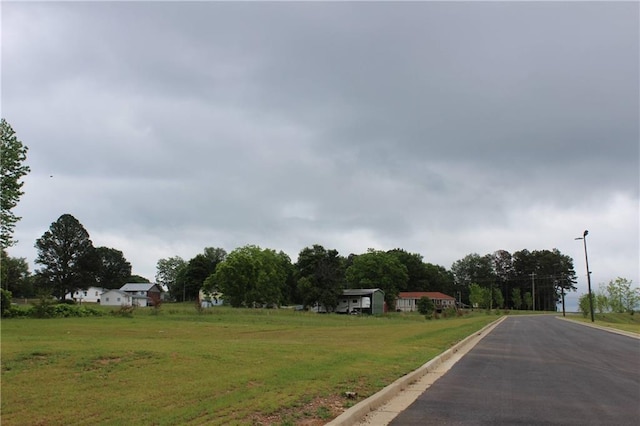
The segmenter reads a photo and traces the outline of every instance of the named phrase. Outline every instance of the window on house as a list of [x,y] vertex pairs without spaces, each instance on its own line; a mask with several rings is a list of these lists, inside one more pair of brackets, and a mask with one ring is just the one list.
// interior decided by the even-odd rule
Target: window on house
[[99,295],[97,290],[95,293],[96,298],[98,295]]
[[108,302],[109,301],[109,297],[106,297],[105,300],[106,301]]
[[358,300],[357,299],[353,299],[352,302],[352,303],[357,304],[358,302]]
[[120,302],[121,300],[121,299],[119,296],[117,299],[117,302]]
[[89,292],[85,291],[83,293],[84,296],[87,296],[87,293]]

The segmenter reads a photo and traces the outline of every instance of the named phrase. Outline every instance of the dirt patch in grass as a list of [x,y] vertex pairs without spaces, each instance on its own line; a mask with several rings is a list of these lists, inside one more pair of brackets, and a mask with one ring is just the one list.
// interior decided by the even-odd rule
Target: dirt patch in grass
[[122,361],[122,357],[104,357],[106,358],[101,358],[97,359],[96,363],[103,366],[111,364],[118,363]]
[[256,414],[252,416],[251,421],[252,425],[257,426],[289,425],[302,426],[320,426],[327,423],[332,419],[340,415],[355,402],[340,395],[333,395],[325,397],[318,397],[297,407],[289,407],[268,415],[264,415]]

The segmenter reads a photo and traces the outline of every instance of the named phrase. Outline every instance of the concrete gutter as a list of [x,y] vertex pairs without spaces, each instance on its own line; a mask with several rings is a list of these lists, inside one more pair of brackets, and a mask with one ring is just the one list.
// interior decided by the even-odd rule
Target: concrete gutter
[[[347,410],[326,425],[329,426],[349,426],[356,425],[372,412],[387,404],[417,382],[422,382],[427,373],[438,373],[436,377],[420,386],[417,392],[412,392],[408,402],[406,396],[401,403],[402,408],[389,410],[387,414],[382,413],[384,417],[394,417],[418,397],[434,381],[443,374],[460,358],[507,317],[502,317],[469,336],[414,371],[400,378],[377,393],[363,400]],[[448,361],[454,361],[443,371],[441,366]],[[384,424],[381,419],[371,424]],[[360,424],[369,424],[368,420]],[[454,355],[458,355],[457,359],[453,360]]]

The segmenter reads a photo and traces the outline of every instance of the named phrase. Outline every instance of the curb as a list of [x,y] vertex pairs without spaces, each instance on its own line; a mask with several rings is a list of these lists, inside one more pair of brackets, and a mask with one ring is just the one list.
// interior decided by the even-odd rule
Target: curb
[[499,324],[508,317],[505,315],[482,328],[482,329],[467,337],[420,367],[414,371],[401,377],[375,394],[359,402],[325,425],[327,426],[350,426],[358,422],[362,419],[370,412],[375,410],[396,396],[410,385],[417,381],[429,372],[434,370],[442,363],[450,358],[462,348],[471,343],[472,339],[478,341],[488,334]]

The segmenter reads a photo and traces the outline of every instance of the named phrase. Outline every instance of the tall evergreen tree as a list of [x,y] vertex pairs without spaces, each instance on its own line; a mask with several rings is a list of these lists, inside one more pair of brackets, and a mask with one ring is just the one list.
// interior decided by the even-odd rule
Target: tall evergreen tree
[[327,250],[321,245],[316,244],[311,247],[307,247],[300,251],[295,267],[295,278],[297,285],[298,294],[303,304],[310,305],[317,303],[330,311],[337,306],[339,296],[342,294],[345,278],[344,259],[338,255],[338,251],[333,249]]
[[43,266],[40,270],[36,270],[37,282],[50,291],[55,297],[62,298],[68,293],[87,288],[96,284],[96,275],[100,267],[100,260],[87,231],[73,215],[63,214],[36,242],[35,247],[39,250],[35,262]]

